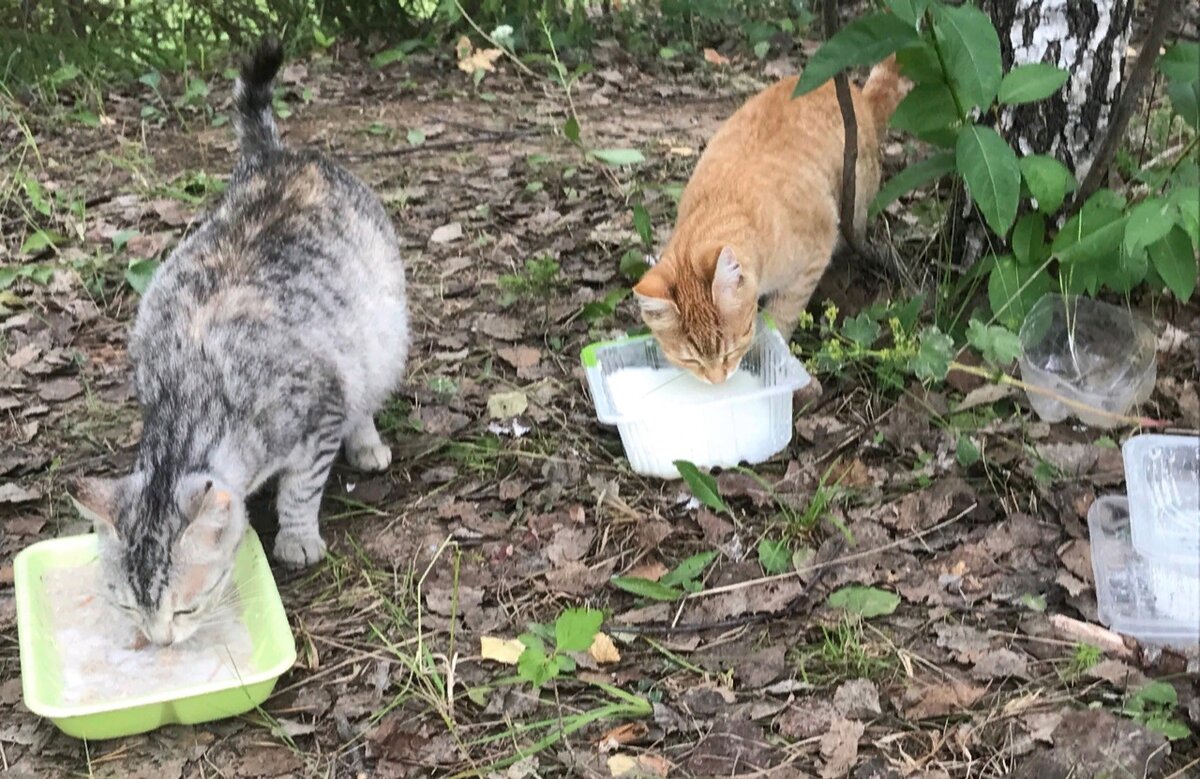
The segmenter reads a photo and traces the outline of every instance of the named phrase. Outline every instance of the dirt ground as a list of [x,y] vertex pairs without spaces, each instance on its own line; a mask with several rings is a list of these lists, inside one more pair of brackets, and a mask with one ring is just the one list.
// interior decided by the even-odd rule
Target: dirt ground
[[[60,249],[20,253],[25,221],[11,200],[3,214],[5,266],[38,262],[55,272],[18,280],[0,297],[0,412],[0,776],[215,777],[589,776],[943,778],[1200,777],[1200,692],[1195,658],[1140,648],[1082,649],[1076,621],[1098,625],[1085,516],[1096,496],[1124,492],[1118,432],[1038,422],[1023,399],[953,376],[945,389],[884,392],[868,375],[826,375],[796,399],[795,435],[788,449],[753,472],[724,471],[717,481],[731,511],[719,514],[692,500],[684,483],[639,477],[628,470],[616,431],[598,425],[578,367],[581,347],[638,326],[631,301],[590,307],[628,285],[618,260],[638,242],[629,202],[644,200],[660,246],[673,219],[672,188],[683,184],[706,138],[743,98],[778,74],[778,63],[678,72],[667,62],[644,68],[614,46],[600,46],[572,95],[589,148],[640,148],[646,164],[614,171],[589,160],[557,132],[567,117],[563,93],[503,66],[477,86],[448,59],[424,57],[376,71],[352,56],[295,63],[284,73],[286,143],[326,148],[380,191],[392,212],[409,267],[414,341],[407,382],[378,420],[395,460],[383,476],[337,467],[321,515],[331,558],[303,574],[275,570],[300,656],[259,713],[85,745],[23,708],[12,580],[13,555],[37,540],[87,531],[66,496],[73,477],[124,472],[131,464],[140,428],[124,346],[138,298],[123,278],[129,261],[165,257],[231,167],[232,131],[211,121],[227,108],[228,83],[213,80],[214,113],[172,109],[162,126],[139,118],[157,99],[143,88],[107,92],[101,126],[90,129],[59,115],[31,115],[24,165],[64,206],[54,210]],[[536,692],[504,664],[481,658],[481,637],[509,639],[580,605],[603,609],[620,658],[578,656],[578,669]],[[1163,327],[1156,393],[1143,412],[1179,428],[1200,428],[1198,310],[1167,305],[1154,312]],[[676,605],[642,600],[608,583],[618,573],[655,577],[696,553],[719,551],[698,592]],[[875,228],[923,278],[937,273],[920,263],[938,241],[927,197],[892,208]],[[813,303],[832,299],[845,316],[892,294],[873,271],[841,257]],[[1121,711],[1151,677],[1168,682],[1179,700],[1170,717],[1193,733],[1171,742]],[[825,595],[850,583],[899,594],[896,611],[862,620],[827,605]],[[761,541],[782,539],[802,573],[767,577],[757,551]],[[488,398],[515,390],[527,406],[514,417],[492,418]],[[885,150],[892,171],[915,152],[895,138]],[[257,528],[273,533],[269,496],[255,501]],[[983,456],[965,467],[957,456],[963,431]],[[562,268],[539,276],[525,261],[550,257]],[[829,565],[811,591],[810,552]],[[4,144],[27,142],[16,124],[1,129]],[[673,634],[658,629],[674,622],[702,627]],[[775,615],[752,624],[730,624],[750,614]],[[168,103],[183,85],[163,84]]]

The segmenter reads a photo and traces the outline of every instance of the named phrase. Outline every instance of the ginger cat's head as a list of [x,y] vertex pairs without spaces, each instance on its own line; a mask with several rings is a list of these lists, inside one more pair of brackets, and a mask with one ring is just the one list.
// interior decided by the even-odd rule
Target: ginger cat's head
[[669,361],[707,383],[721,383],[734,373],[754,339],[757,308],[757,284],[745,275],[730,246],[715,246],[688,257],[667,255],[645,274],[634,289],[644,319]]

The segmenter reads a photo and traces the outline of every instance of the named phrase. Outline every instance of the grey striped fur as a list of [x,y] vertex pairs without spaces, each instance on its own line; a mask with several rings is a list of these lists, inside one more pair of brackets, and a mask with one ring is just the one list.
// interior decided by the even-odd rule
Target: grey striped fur
[[87,480],[76,489],[76,503],[97,525],[109,593],[118,606],[130,612],[148,637],[161,644],[190,636],[226,592],[236,548],[247,524],[243,500],[272,476],[279,476],[278,509],[280,527],[273,556],[292,567],[319,562],[326,548],[318,529],[318,509],[330,468],[341,446],[353,466],[368,470],[386,469],[392,456],[378,435],[371,418],[402,378],[409,342],[404,272],[391,222],[376,195],[352,175],[318,154],[284,150],[270,111],[271,83],[282,59],[277,42],[264,41],[242,69],[234,97],[241,154],[222,202],[199,229],[186,238],[159,269],[141,301],[129,348],[144,426],[133,474],[115,481]]

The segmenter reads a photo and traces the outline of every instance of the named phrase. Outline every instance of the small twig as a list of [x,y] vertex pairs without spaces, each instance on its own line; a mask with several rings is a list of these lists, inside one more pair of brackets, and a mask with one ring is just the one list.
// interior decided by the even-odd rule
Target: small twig
[[[748,613],[718,621],[689,623],[654,623],[639,625],[623,625],[615,624],[608,626],[612,632],[639,635],[672,635],[697,633],[712,630],[726,630],[769,621],[788,618],[797,614],[835,561],[815,565],[815,574],[783,608],[775,611]],[[837,554],[844,542],[839,535],[832,538],[829,555]],[[679,601],[681,610],[686,601]]]
[[1028,383],[1004,373],[997,373],[980,366],[969,365],[952,360],[950,364],[950,371],[956,370],[999,383],[1013,386],[1028,392],[1050,398],[1077,411],[1085,412],[1090,415],[1103,417],[1120,423],[1147,428],[1161,428],[1167,426],[1167,422],[1150,418],[1125,415],[1113,413],[1064,396],[1052,390]]
[[346,154],[336,154],[340,159],[363,160],[407,155],[442,149],[452,149],[467,145],[495,143],[499,143],[520,138],[537,136],[543,132],[539,129],[529,129],[491,133],[465,138],[441,141],[429,142],[414,146],[406,146],[383,150],[368,152],[358,152]]
[[1122,142],[1142,91],[1152,72],[1153,66],[1175,13],[1178,0],[1158,0],[1149,30],[1117,105],[1103,141],[1064,218],[1069,218],[1079,211],[1085,201],[1100,188],[1108,174],[1108,170]]
[[1050,626],[1061,638],[1074,644],[1084,643],[1094,646],[1115,657],[1126,660],[1136,659],[1136,651],[1131,648],[1123,636],[1097,625],[1080,621],[1061,614],[1050,614],[1049,619]]

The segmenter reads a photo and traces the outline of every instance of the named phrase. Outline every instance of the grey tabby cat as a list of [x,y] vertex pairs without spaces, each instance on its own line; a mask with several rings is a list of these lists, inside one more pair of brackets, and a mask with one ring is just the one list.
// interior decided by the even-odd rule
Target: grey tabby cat
[[386,470],[392,457],[371,419],[403,376],[409,341],[404,272],[391,222],[377,197],[355,177],[318,154],[283,149],[271,112],[271,85],[283,58],[278,41],[266,38],[246,62],[235,89],[235,117],[241,153],[223,200],[203,225],[183,241],[155,275],[141,302],[129,345],[136,391],[143,413],[143,430],[132,475],[116,480],[83,479],[76,491],[75,504],[96,526],[108,595],[154,643],[167,644],[188,638],[224,600],[237,548],[247,526],[244,500],[270,477],[278,476],[279,529],[273,556],[289,566],[308,566],[321,560],[326,548],[318,527],[318,509],[332,462],[342,445],[352,466],[369,471]]

